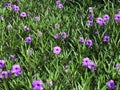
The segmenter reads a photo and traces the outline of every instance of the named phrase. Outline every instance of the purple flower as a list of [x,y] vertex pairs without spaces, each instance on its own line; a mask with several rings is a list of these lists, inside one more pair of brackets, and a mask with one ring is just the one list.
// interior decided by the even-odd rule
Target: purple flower
[[60,27],[60,26],[57,22],[55,25],[55,29],[59,29]]
[[26,37],[25,40],[26,43],[31,43],[32,41],[31,37],[29,36],[30,37]]
[[53,53],[56,54],[60,54],[61,52],[61,48],[58,46],[57,46],[53,48]]
[[14,55],[10,55],[9,58],[11,60],[17,61],[16,60],[16,59]]
[[89,26],[93,26],[93,21],[88,20],[87,25]]
[[116,64],[115,67],[117,71],[119,68],[119,64]]
[[0,69],[4,68],[5,66],[5,61],[4,60],[0,60]]
[[94,14],[92,12],[88,18],[90,21],[94,18]]
[[88,66],[91,61],[87,56],[85,59],[84,57],[82,62],[83,66],[88,67]]
[[105,21],[108,21],[110,18],[111,17],[107,14],[106,13],[103,17],[104,22]]
[[79,42],[82,43],[84,42],[84,38],[82,37],[80,37]]
[[115,21],[120,22],[120,14],[115,14],[114,19]]
[[18,12],[19,10],[19,6],[13,5],[12,8],[12,10]]
[[56,0],[56,3],[57,5],[60,4],[60,0]]
[[24,25],[24,29],[27,33],[29,31],[29,27],[25,26]]
[[103,42],[109,42],[110,41],[110,37],[107,35],[106,34],[103,38]]
[[100,26],[104,26],[105,24],[104,19],[100,17],[99,16],[96,20],[96,21]]
[[59,39],[59,34],[57,34],[53,37],[57,40]]
[[6,71],[2,71],[0,74],[0,78],[10,78],[12,74],[10,70]]
[[8,76],[9,79],[12,75],[12,72],[9,70],[7,70]]
[[20,15],[20,17],[24,17],[23,18],[27,16],[28,15],[24,12],[21,12]]
[[115,89],[115,84],[113,80],[109,80],[106,84],[109,89]]
[[37,22],[41,21],[40,20],[40,18],[41,17],[38,16],[34,17],[34,20]]
[[62,34],[62,38],[65,39],[67,38],[67,35],[64,31]]
[[7,78],[8,76],[8,72],[6,71],[2,71],[1,74],[2,78]]
[[85,44],[87,44],[85,45],[91,47],[93,44],[92,40],[86,40]]
[[15,76],[19,76],[22,72],[21,68],[19,64],[16,64],[12,66],[12,68],[11,72],[14,73]]
[[12,29],[12,25],[10,23],[7,27],[8,30],[11,30]]
[[93,11],[93,7],[89,7],[88,9],[91,14]]
[[96,64],[95,63],[91,61],[90,63],[89,61],[88,68],[91,70],[96,70]]
[[120,14],[120,10],[119,9],[118,14]]
[[32,82],[32,86],[33,90],[43,90],[44,88],[43,82],[40,80],[36,80]]
[[58,8],[61,9],[63,8],[63,4],[58,4]]

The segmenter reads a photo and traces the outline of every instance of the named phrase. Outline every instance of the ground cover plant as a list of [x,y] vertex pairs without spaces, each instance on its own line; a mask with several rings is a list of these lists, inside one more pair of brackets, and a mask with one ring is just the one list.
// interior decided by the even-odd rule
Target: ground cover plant
[[120,28],[120,13],[118,4],[120,3],[119,0],[113,1],[115,0],[60,0],[11,0],[9,1],[5,0],[1,0],[0,3],[0,90],[120,90],[120,69],[119,71],[120,63]]

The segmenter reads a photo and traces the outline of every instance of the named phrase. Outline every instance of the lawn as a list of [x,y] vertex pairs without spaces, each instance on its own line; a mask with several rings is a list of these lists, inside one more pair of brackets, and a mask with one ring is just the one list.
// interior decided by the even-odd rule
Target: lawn
[[118,0],[71,0],[9,0],[1,0],[0,3],[0,90],[120,90],[120,14],[119,7],[120,1]]

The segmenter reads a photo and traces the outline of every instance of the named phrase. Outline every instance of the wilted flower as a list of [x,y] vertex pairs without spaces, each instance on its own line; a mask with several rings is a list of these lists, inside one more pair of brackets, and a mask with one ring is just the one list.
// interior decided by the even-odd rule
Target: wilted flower
[[12,25],[10,23],[7,27],[8,30],[11,30],[12,29]]
[[60,4],[60,0],[56,0],[56,3],[57,5]]
[[68,71],[68,66],[66,66],[68,65],[64,66],[66,74]]
[[88,9],[91,14],[93,11],[93,7],[89,7]]
[[38,16],[34,17],[34,20],[37,22],[41,21],[40,20],[40,18],[41,17]]
[[115,65],[116,70],[118,70],[120,65],[118,64]]
[[60,24],[56,23],[55,25],[55,29],[59,29],[60,28]]
[[19,76],[22,72],[21,68],[19,64],[16,64],[12,66],[12,68],[11,72],[14,73],[15,76]]
[[31,51],[30,49],[29,54],[32,55],[32,50]]
[[25,40],[26,43],[31,43],[32,41],[31,37],[29,36],[30,37],[26,37]]
[[0,60],[0,69],[4,68],[5,66],[5,61],[4,60]]
[[79,42],[82,43],[84,42],[84,38],[82,37],[80,37]]
[[27,33],[29,31],[29,27],[25,26],[24,25],[24,29]]
[[90,21],[94,18],[94,14],[92,12],[88,18],[89,21],[90,19]]
[[60,54],[61,52],[61,48],[58,46],[57,46],[53,48],[53,53],[56,54]]
[[35,90],[43,90],[44,88],[43,82],[40,80],[36,80],[32,82],[32,89]]
[[47,80],[47,82],[51,88],[53,85],[53,84],[52,80]]
[[1,21],[4,21],[4,16],[1,16]]
[[9,59],[14,60],[16,61],[16,57],[14,55],[10,55],[9,58]]
[[27,16],[28,15],[24,12],[21,12],[20,15],[20,17],[24,17],[23,18]]
[[109,89],[115,89],[115,84],[113,80],[109,80],[106,84]]
[[86,40],[85,44],[87,44],[85,45],[91,47],[93,44],[92,40],[88,39],[90,40]]
[[37,30],[37,31],[40,37],[41,36],[42,36],[43,33],[41,31]]

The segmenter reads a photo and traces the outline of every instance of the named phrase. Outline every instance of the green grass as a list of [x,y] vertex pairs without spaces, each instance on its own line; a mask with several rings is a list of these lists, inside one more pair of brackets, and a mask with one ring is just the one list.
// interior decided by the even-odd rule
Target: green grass
[[[6,60],[6,67],[2,70],[11,70],[13,64],[20,64],[22,70],[22,74],[17,77],[13,76],[8,79],[4,79],[0,80],[0,90],[32,90],[32,82],[35,80],[42,80],[44,84],[46,90],[94,90],[96,87],[96,90],[107,90],[106,82],[111,79],[115,80],[116,88],[118,90],[120,89],[120,70],[116,71],[114,67],[116,63],[120,63],[120,38],[119,40],[120,34],[120,23],[116,23],[113,19],[114,15],[118,12],[119,8],[115,3],[111,2],[105,2],[101,4],[100,2],[95,2],[91,0],[78,0],[67,0],[64,4],[64,9],[58,9],[56,4],[54,0],[21,0],[16,4],[20,7],[20,11],[17,13],[8,8],[3,7],[4,0],[0,0],[0,15],[4,15],[6,21],[0,22],[0,58]],[[97,17],[102,16],[106,13],[110,15],[110,19],[107,24],[104,28],[96,24],[92,27],[87,27],[87,17],[89,16],[88,9],[90,6],[94,7],[94,13],[95,15],[94,22]],[[91,71],[82,65],[82,58],[88,57],[97,64],[97,71]],[[80,44],[79,39],[82,35],[86,39],[92,39],[94,42],[91,48],[86,47],[85,44]],[[55,40],[54,35],[60,32],[66,32],[68,36],[65,40]],[[53,54],[53,46],[59,46],[62,48],[62,52],[58,55]],[[104,33],[107,33],[110,37],[110,42],[107,44],[103,43],[102,40]],[[32,44],[26,44],[24,40],[28,35],[32,35]],[[26,12],[28,16],[24,19],[20,18],[19,15],[22,10]],[[11,54],[14,54],[17,59],[16,62],[8,59]],[[40,22],[35,22],[33,16],[40,16]],[[53,86],[49,88],[49,84],[45,80],[53,80]],[[29,33],[24,31],[24,27],[27,25],[30,29]],[[12,30],[7,30],[6,26],[10,23],[12,26]],[[60,29],[55,29],[54,26],[56,23],[60,24]],[[68,65],[68,73],[66,73],[64,67],[66,65]],[[99,35],[95,35],[94,32],[97,28],[99,32]],[[29,56],[29,50],[33,50],[33,54]],[[42,36],[39,36],[38,30],[42,31]]]

